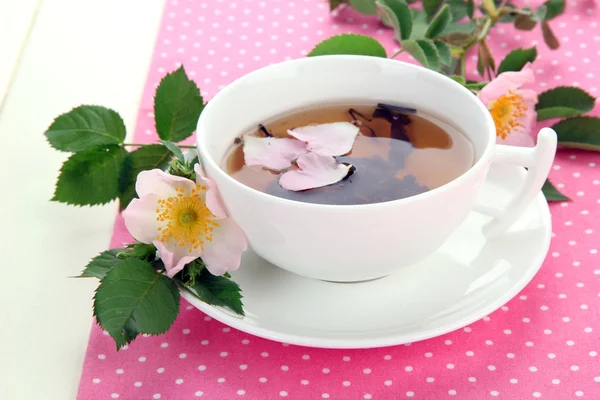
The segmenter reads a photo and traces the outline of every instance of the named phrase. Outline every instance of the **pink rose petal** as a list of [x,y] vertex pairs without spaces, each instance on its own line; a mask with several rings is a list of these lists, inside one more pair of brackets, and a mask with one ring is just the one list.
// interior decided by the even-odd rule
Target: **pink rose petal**
[[160,222],[156,220],[156,210],[158,206],[158,201],[161,197],[155,194],[148,194],[139,199],[133,199],[127,207],[122,213],[126,227],[129,232],[137,241],[148,244],[155,240],[159,232],[158,229]]
[[316,125],[312,125],[296,128],[292,130],[288,130],[288,134],[298,139],[308,143],[308,150],[315,153],[326,156],[340,156],[348,153],[352,148],[356,137],[359,131],[358,127],[348,122],[336,122]]
[[283,170],[290,167],[292,162],[307,152],[307,146],[304,142],[289,138],[259,137],[247,135],[242,139],[244,143],[243,148],[246,166],[263,166],[270,169],[277,170]]
[[220,198],[216,183],[213,180],[206,177],[200,165],[196,164],[194,167],[194,171],[196,172],[196,180],[197,184],[204,185],[208,188],[205,195],[205,202],[208,208],[211,212],[214,215],[219,219],[228,217],[227,216],[224,206]]
[[182,177],[171,175],[159,169],[153,169],[140,172],[137,177],[136,184],[136,192],[140,198],[151,193],[159,195],[162,197],[169,197],[178,195],[174,188],[182,188],[188,190],[192,190],[195,185],[193,181]]
[[174,246],[172,242],[161,242],[156,239],[153,243],[157,249],[160,257],[165,266],[168,278],[172,278],[185,267],[185,265],[191,262],[200,256],[201,252],[200,248],[194,250],[190,253],[187,246],[185,247]]
[[241,256],[248,246],[245,234],[237,224],[230,218],[218,221],[220,227],[215,227],[212,240],[205,243],[205,247],[202,259],[211,274],[219,276],[228,271],[234,271],[240,266]]
[[334,157],[329,156],[325,156],[311,152],[304,155],[296,161],[300,169],[288,171],[281,176],[279,182],[281,186],[285,189],[293,191],[300,191],[329,185],[340,181],[347,176],[350,166],[342,164],[338,164]]

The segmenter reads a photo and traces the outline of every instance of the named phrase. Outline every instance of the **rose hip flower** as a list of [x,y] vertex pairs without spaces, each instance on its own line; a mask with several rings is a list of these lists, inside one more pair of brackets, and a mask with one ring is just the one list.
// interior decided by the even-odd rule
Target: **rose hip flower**
[[528,63],[520,72],[504,72],[499,75],[479,92],[478,97],[489,109],[495,124],[498,143],[519,146],[535,146],[535,135],[532,129],[536,119],[535,106],[538,100],[536,92],[530,89],[524,88],[525,85],[533,83],[535,79],[533,71]]
[[157,169],[142,172],[137,176],[136,191],[140,198],[132,201],[123,213],[126,226],[133,237],[140,242],[154,244],[165,266],[167,274],[171,278],[193,260],[201,256],[206,268],[214,275],[221,275],[228,271],[236,270],[240,266],[241,255],[247,248],[247,240],[241,228],[231,219],[227,217],[214,182],[205,177],[199,165],[195,165],[195,170],[197,177],[196,182],[185,178],[171,175]]
[[334,157],[320,155],[316,153],[308,153],[297,159],[297,165],[301,169],[291,170],[283,174],[280,178],[279,183],[285,189],[293,191],[300,191],[329,185],[340,181],[346,177],[352,167],[345,164],[338,164]]

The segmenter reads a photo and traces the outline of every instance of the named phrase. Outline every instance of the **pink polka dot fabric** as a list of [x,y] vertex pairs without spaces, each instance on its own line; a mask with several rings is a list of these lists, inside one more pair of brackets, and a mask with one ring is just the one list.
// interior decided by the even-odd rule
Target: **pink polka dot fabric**
[[[285,399],[491,399],[600,399],[600,209],[600,154],[563,150],[558,154],[551,176],[556,185],[574,200],[551,205],[554,235],[549,255],[539,273],[521,293],[499,310],[472,325],[437,338],[411,344],[372,350],[328,350],[289,346],[248,335],[217,322],[183,301],[180,316],[169,333],[159,336],[141,337],[118,353],[111,338],[95,325],[92,329],[79,390],[78,399]],[[385,44],[389,54],[397,49],[391,31],[372,18],[344,9],[332,16],[325,2],[318,0],[168,0],[139,115],[135,141],[153,142],[156,138],[152,117],[152,96],[161,76],[183,63],[190,76],[198,83],[206,100],[239,76],[269,64],[304,56],[316,43],[332,35],[347,32],[370,34]],[[490,42],[498,60],[514,47],[538,46],[539,56],[534,66],[539,90],[562,85],[579,85],[597,96],[600,83],[600,11],[593,1],[568,0],[567,13],[551,23],[563,47],[552,52],[543,44],[539,30],[524,33],[504,24],[491,32]],[[117,217],[112,246],[118,246],[130,240],[121,219]],[[468,70],[474,74],[474,62]]]

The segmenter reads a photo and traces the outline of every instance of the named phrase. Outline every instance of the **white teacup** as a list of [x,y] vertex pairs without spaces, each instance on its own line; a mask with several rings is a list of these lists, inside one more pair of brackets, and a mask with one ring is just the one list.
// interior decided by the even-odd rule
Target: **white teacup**
[[[471,92],[449,78],[418,66],[388,59],[360,56],[341,55],[298,59],[269,66],[253,72],[237,80],[218,93],[206,106],[197,124],[197,146],[205,173],[216,182],[230,215],[243,229],[254,251],[269,262],[297,274],[316,279],[351,282],[372,279],[387,275],[402,267],[416,262],[437,250],[474,208],[493,217],[484,230],[484,234],[491,239],[501,234],[511,226],[539,192],[548,173],[556,150],[556,133],[549,128],[541,129],[535,149],[496,145],[495,127],[489,111]],[[232,178],[221,168],[224,156],[236,137],[265,121],[307,106],[328,103],[354,104],[370,102],[391,104],[414,108],[454,127],[464,134],[473,144],[476,162],[466,173],[447,184],[422,194],[390,202],[361,205],[324,205],[299,202],[276,197],[248,187]],[[525,185],[504,210],[493,210],[476,204],[477,195],[492,162],[515,164],[529,168]]]

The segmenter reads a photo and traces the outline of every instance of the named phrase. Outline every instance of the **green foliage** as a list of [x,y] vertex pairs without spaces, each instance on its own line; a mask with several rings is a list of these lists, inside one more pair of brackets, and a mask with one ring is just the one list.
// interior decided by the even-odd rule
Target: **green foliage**
[[449,24],[451,23],[452,17],[450,12],[450,8],[446,3],[433,18],[427,29],[425,33],[425,38],[435,38],[441,35]]
[[227,307],[234,311],[238,315],[244,315],[242,300],[241,290],[238,284],[223,276],[213,276],[206,268],[202,268],[199,275],[196,275],[193,284],[187,284],[187,290],[193,289],[192,293],[200,299],[208,304],[218,306]]
[[423,9],[425,12],[428,18],[431,18],[440,8],[444,2],[444,0],[423,0],[422,3]]
[[545,9],[546,7],[546,12],[544,16],[544,20],[548,21],[553,19],[560,15],[564,12],[566,3],[565,0],[549,0],[544,3]]
[[153,244],[149,244],[138,242],[126,245],[126,248],[121,250],[117,255],[117,257],[122,260],[134,258],[150,262],[156,258],[157,249]]
[[170,279],[155,270],[150,263],[136,259],[127,259],[117,264],[105,275],[96,291],[94,298],[94,314],[99,325],[111,335],[117,344],[117,350],[134,340],[141,333],[156,335],[166,332],[171,326],[179,313],[180,297],[176,284]]
[[361,55],[387,58],[385,50],[379,42],[371,37],[362,35],[352,34],[343,34],[341,35],[334,36],[319,43],[313,49],[307,56],[310,57],[317,56],[346,54],[353,55]]
[[435,45],[440,58],[441,63],[448,66],[451,65],[452,60],[450,47],[444,42],[440,40],[435,40],[434,43]]
[[126,135],[126,129],[123,121],[117,112],[104,107],[87,105],[83,105],[57,117],[48,129],[45,134],[49,142],[55,149],[68,152],[75,152],[108,145],[122,143]]
[[330,11],[332,11],[338,7],[343,4],[348,4],[348,1],[350,0],[329,0]]
[[580,115],[590,111],[594,108],[595,102],[595,98],[580,88],[562,86],[544,92],[539,95],[538,102],[536,106],[537,120],[541,121],[554,118],[569,117]]
[[176,142],[183,140],[190,136],[194,131],[199,117],[204,107],[203,100],[199,89],[194,82],[188,78],[182,65],[180,68],[173,72],[166,75],[161,81],[156,91],[154,102],[154,109],[156,128],[158,134],[161,139]]
[[412,15],[410,9],[404,0],[378,0],[377,4],[378,4],[382,12],[392,27],[394,28],[396,40],[401,41],[409,38],[412,32]]
[[72,155],[63,165],[57,182],[53,201],[76,205],[91,205],[104,204],[118,197],[120,183],[119,179],[122,174],[127,174],[128,164],[126,160],[129,154],[124,149],[117,145],[112,145],[102,148],[95,148],[78,152]]
[[163,140],[159,141],[168,149],[172,152],[176,159],[183,163],[185,161],[184,156],[180,148],[174,143],[169,141]]
[[559,145],[565,147],[596,151],[600,151],[600,118],[588,116],[579,116],[560,121],[551,127],[556,131],[558,137]]
[[99,279],[103,279],[107,272],[111,270],[114,266],[123,261],[116,256],[124,249],[116,248],[114,249],[106,250],[91,260],[88,264],[84,269],[79,277],[95,277]]
[[511,51],[502,61],[499,66],[497,72],[498,74],[509,71],[519,71],[529,62],[533,63],[537,57],[537,50],[535,46],[527,49],[519,48]]
[[547,200],[548,201],[567,201],[571,200],[570,198],[563,194],[548,180],[547,179],[542,188],[542,192]]
[[153,144],[141,147],[127,155],[131,164],[131,171],[128,182],[122,185],[119,195],[120,205],[120,209],[124,210],[131,201],[133,199],[137,197],[135,189],[135,184],[138,174],[145,170],[158,169],[165,170],[173,153],[163,145]]
[[355,9],[361,13],[369,15],[373,15],[377,13],[377,8],[375,4],[375,0],[349,0],[350,5]]

